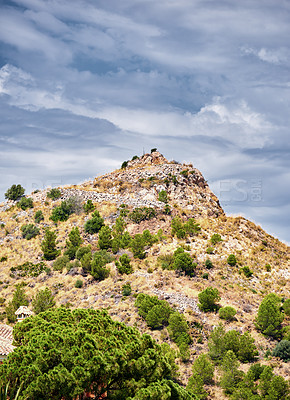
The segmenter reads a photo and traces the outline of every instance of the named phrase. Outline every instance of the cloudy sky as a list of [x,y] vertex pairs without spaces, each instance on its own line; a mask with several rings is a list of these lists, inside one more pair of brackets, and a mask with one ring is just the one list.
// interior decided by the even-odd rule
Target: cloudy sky
[[123,161],[156,147],[169,159],[192,162],[204,175],[228,214],[240,214],[256,222],[270,233],[284,241],[290,242],[290,153],[289,127],[290,83],[290,0],[55,0],[1,0],[0,8],[0,202],[4,199],[5,190],[14,183],[21,183],[29,193],[33,189],[69,183],[76,183],[119,167]]

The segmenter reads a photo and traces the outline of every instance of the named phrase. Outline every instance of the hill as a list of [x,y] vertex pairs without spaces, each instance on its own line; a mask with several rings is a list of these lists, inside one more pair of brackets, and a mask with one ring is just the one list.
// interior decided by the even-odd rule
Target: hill
[[[177,351],[182,349],[165,324],[159,329],[151,329],[134,304],[139,293],[158,296],[186,318],[191,341],[187,355],[178,358],[180,383],[186,385],[192,373],[192,363],[199,355],[208,352],[208,339],[214,328],[222,321],[226,330],[235,330],[241,334],[250,333],[255,340],[258,351],[258,360],[264,364],[271,364],[275,373],[287,377],[287,364],[278,358],[264,359],[276,345],[278,339],[264,335],[254,326],[260,304],[267,294],[274,293],[284,300],[289,299],[289,247],[271,236],[258,226],[242,217],[232,217],[226,216],[217,198],[212,192],[200,171],[191,164],[181,164],[175,161],[168,161],[157,150],[123,163],[121,169],[78,185],[61,187],[53,200],[49,189],[35,192],[24,198],[32,198],[33,206],[19,208],[20,201],[8,201],[0,206],[0,272],[1,306],[2,321],[6,321],[5,311],[19,283],[24,288],[30,305],[38,292],[47,288],[51,291],[57,306],[63,305],[72,308],[106,308],[113,319],[136,327],[142,332],[147,332],[159,342],[167,342]],[[209,287],[217,289],[220,296],[219,307],[232,306],[237,312],[232,321],[223,321],[217,312],[203,312],[198,305],[198,294]],[[59,257],[67,253],[71,259],[60,262],[44,259],[42,244],[48,228],[56,234]],[[92,257],[87,263],[72,250],[71,232],[78,228],[82,242],[77,248],[90,246],[89,250]],[[110,228],[105,234],[94,233],[87,227],[97,209],[104,224]],[[227,398],[218,383],[220,372],[217,367],[214,384],[205,385],[211,399]],[[129,256],[132,274],[120,274],[120,259],[125,253]],[[58,221],[57,212],[65,202],[71,207],[64,220]],[[23,226],[34,225],[38,231],[35,237],[27,240]],[[137,246],[120,244],[125,230]],[[188,258],[178,259],[177,248],[191,259],[190,270],[186,265]],[[124,284],[131,284],[131,295],[123,296]],[[100,280],[100,268],[108,271],[106,279]],[[142,233],[143,243],[138,257],[138,238]],[[92,204],[96,210],[84,211],[83,204]],[[281,330],[289,325],[289,316],[285,315]],[[104,265],[99,261],[106,251],[109,256]],[[103,249],[101,254],[99,238],[103,234]],[[35,216],[36,212],[44,218],[36,221]],[[228,260],[229,255],[234,255],[235,263]],[[246,370],[250,367],[243,362],[241,368]],[[57,215],[56,219],[51,221],[51,215]]]

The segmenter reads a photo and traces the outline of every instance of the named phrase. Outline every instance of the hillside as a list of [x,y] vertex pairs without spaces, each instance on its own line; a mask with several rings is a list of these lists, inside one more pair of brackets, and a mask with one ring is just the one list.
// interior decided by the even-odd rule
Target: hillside
[[[72,185],[59,188],[61,196],[55,200],[48,198],[49,189],[35,192],[25,197],[33,199],[33,207],[22,210],[15,201],[8,201],[0,205],[0,277],[2,321],[6,323],[5,308],[11,300],[17,284],[22,283],[30,303],[38,291],[48,288],[52,291],[57,305],[63,305],[72,308],[106,308],[113,319],[136,327],[142,332],[148,332],[159,342],[168,342],[175,350],[179,349],[170,337],[167,328],[152,330],[138,314],[138,309],[134,304],[138,293],[155,295],[164,300],[186,317],[192,342],[189,347],[189,358],[186,362],[178,358],[180,383],[186,385],[191,374],[192,363],[198,355],[207,352],[208,337],[213,329],[222,321],[217,312],[202,312],[198,306],[198,294],[209,286],[218,289],[221,299],[218,304],[222,307],[231,306],[238,311],[232,322],[223,322],[226,330],[234,329],[241,333],[249,332],[253,337],[259,353],[258,358],[262,364],[272,364],[275,373],[285,377],[290,374],[288,364],[277,358],[265,360],[265,352],[274,348],[277,342],[256,330],[254,323],[262,299],[269,293],[274,293],[284,299],[289,298],[289,278],[290,274],[289,247],[269,235],[261,228],[245,218],[226,216],[217,198],[211,191],[201,172],[192,165],[166,160],[157,150],[124,163],[122,168],[79,185]],[[44,260],[41,245],[48,227],[57,235],[57,249],[63,254],[68,247],[69,234],[73,228],[78,227],[83,242],[82,247],[90,245],[93,254],[99,250],[99,234],[87,232],[84,225],[92,218],[92,211],[85,213],[82,205],[90,199],[103,218],[105,224],[114,230],[118,219],[121,215],[132,238],[148,229],[155,239],[145,244],[145,258],[134,257],[132,248],[117,248],[115,252],[107,248],[112,258],[106,266],[110,274],[105,280],[98,280],[85,270],[80,261],[73,260],[66,264],[62,270],[55,270],[55,260]],[[180,247],[196,262],[194,273],[190,274],[163,266],[172,259],[174,251]],[[67,220],[55,222],[50,219],[54,209],[70,198],[74,199],[75,208]],[[201,227],[188,233],[172,234],[172,219],[185,224],[193,219]],[[118,271],[118,259],[125,253],[129,255],[133,272],[127,275]],[[218,384],[206,385],[210,400],[227,398]],[[38,226],[39,234],[29,240],[23,237],[21,226],[31,224]],[[141,207],[153,208],[154,215],[133,220],[132,212]],[[36,265],[42,263],[40,274],[28,272],[18,267],[27,262]],[[133,292],[128,296],[122,296],[122,286],[129,282]],[[34,214],[40,210],[45,218],[36,224]],[[232,253],[236,258],[236,265],[229,265],[228,257]],[[289,316],[285,316],[282,327],[289,326]],[[217,243],[212,239],[213,235],[221,235]],[[82,287],[76,287],[77,279],[83,282]],[[240,367],[246,371],[250,365],[244,364]],[[215,383],[220,372],[216,369]]]

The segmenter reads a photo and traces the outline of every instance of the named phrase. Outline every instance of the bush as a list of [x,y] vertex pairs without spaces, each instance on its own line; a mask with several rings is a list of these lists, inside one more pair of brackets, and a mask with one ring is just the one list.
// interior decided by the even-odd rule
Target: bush
[[28,225],[23,225],[21,226],[22,236],[24,238],[27,240],[29,240],[35,237],[39,234],[39,230],[35,225],[31,224],[26,224]]
[[214,248],[213,247],[209,247],[206,249],[206,253],[209,254],[213,254],[214,250]]
[[34,264],[31,262],[25,262],[25,263],[10,268],[10,272],[16,277],[36,277],[46,270],[46,265],[42,262]]
[[21,210],[25,210],[29,208],[33,208],[33,202],[31,198],[22,197],[17,204],[17,207],[23,209]]
[[72,261],[75,258],[76,254],[77,251],[81,244],[82,244],[83,240],[80,235],[79,228],[77,227],[73,228],[72,229],[68,236],[69,236],[69,240],[66,241],[66,250],[63,255],[67,255]]
[[168,196],[166,191],[165,190],[161,190],[158,195],[158,200],[165,203],[168,203]]
[[122,295],[125,296],[130,296],[132,291],[130,283],[126,283],[128,284],[124,284],[122,287]]
[[117,270],[118,268],[119,273],[124,274],[129,274],[133,272],[132,267],[130,263],[130,259],[128,255],[125,253],[119,258],[119,262],[116,262]]
[[87,214],[94,210],[95,208],[94,204],[93,204],[92,200],[88,199],[86,203],[83,206],[83,208],[86,214]]
[[77,279],[74,286],[76,287],[74,288],[82,288],[83,286],[83,281],[81,279]]
[[254,274],[253,273],[248,266],[245,266],[240,269],[248,279],[250,277]]
[[290,299],[286,299],[288,300],[284,301],[282,308],[283,308],[284,312],[287,316],[290,316]]
[[130,213],[128,217],[135,223],[139,224],[140,222],[145,220],[149,220],[155,217],[156,215],[156,211],[151,207],[139,207],[137,208],[136,208]]
[[56,244],[56,233],[51,231],[48,229],[46,229],[44,238],[41,244],[41,248],[44,254],[43,256],[45,260],[53,260],[59,255],[60,251],[60,250],[57,249]]
[[221,298],[217,289],[210,286],[203,291],[198,294],[198,297],[199,301],[198,306],[201,310],[206,312],[210,311],[214,311],[218,309],[218,305],[215,303],[221,299]]
[[60,190],[56,188],[52,188],[48,193],[47,191],[47,197],[53,200],[55,200],[59,199],[62,195]]
[[51,215],[50,219],[56,223],[56,222],[61,221],[66,221],[72,213],[72,208],[70,204],[65,200],[66,201],[62,201],[60,206],[55,207],[52,211],[52,215]]
[[180,217],[176,217],[172,219],[171,226],[172,230],[171,231],[172,236],[176,236],[178,239],[182,239],[186,237],[188,235],[193,236],[199,232],[201,228],[200,228],[199,224],[195,222],[194,218],[191,218],[186,222],[184,224]]
[[219,316],[220,318],[225,320],[229,321],[233,321],[237,311],[232,307],[228,306],[227,306],[225,307],[220,308],[219,312]]
[[174,255],[172,254],[164,254],[166,255],[162,255],[158,256],[157,260],[160,264],[163,270],[167,269],[168,270],[173,270],[174,268]]
[[194,272],[197,265],[198,264],[194,263],[190,255],[183,250],[183,249],[180,248],[175,251],[174,256],[174,258],[173,269],[181,271],[185,273],[185,275],[194,276]]
[[55,271],[59,271],[62,272],[64,268],[68,268],[70,261],[69,257],[66,255],[62,256],[61,256],[56,259],[53,264],[53,268]]
[[214,245],[221,241],[222,241],[221,235],[219,234],[213,234],[211,237],[210,241],[212,245]]
[[5,262],[9,259],[8,258],[7,256],[3,256],[0,258],[0,262]]
[[100,281],[106,279],[109,275],[109,270],[105,268],[105,265],[113,261],[114,257],[112,257],[110,253],[109,253],[105,250],[101,250],[94,253],[92,262],[91,263],[91,269],[90,273],[95,279]]
[[213,264],[211,260],[210,259],[206,259],[205,263],[205,267],[208,269],[212,269],[213,268]]
[[92,218],[88,220],[85,224],[84,228],[86,233],[93,234],[98,233],[104,224],[104,220],[103,219],[98,211],[94,211],[92,215]]
[[6,199],[15,201],[19,199],[20,197],[24,195],[25,190],[20,184],[16,185],[14,184],[9,188],[5,194],[5,197]]
[[17,309],[21,306],[28,306],[29,302],[26,294],[24,288],[19,285],[17,285],[13,295],[12,302],[11,300],[5,308],[5,311],[8,321],[12,323],[16,321],[16,317],[15,313]]
[[281,358],[282,360],[286,362],[290,361],[290,341],[288,340],[281,340],[276,346],[273,351],[273,356]]
[[42,211],[40,210],[36,211],[36,212],[34,216],[34,219],[36,223],[40,223],[43,219],[44,221],[44,216]]
[[233,266],[234,266],[238,263],[237,262],[235,255],[231,254],[230,254],[227,259],[227,261],[228,265]]
[[125,169],[127,167],[128,163],[128,161],[124,161],[121,166],[121,169]]
[[143,240],[145,246],[151,246],[158,241],[158,237],[154,235],[152,235],[148,229],[145,229],[142,234]]
[[214,370],[214,365],[206,354],[201,354],[194,362],[192,368],[193,373],[188,382],[187,389],[194,394],[198,396],[199,399],[206,399],[208,394],[204,390],[204,384],[210,384],[213,382]]
[[156,305],[151,308],[148,313],[146,317],[146,321],[148,326],[152,329],[159,329],[168,324],[169,317],[172,310],[168,303],[167,302],[163,302],[161,303]]
[[109,226],[102,226],[99,232],[99,236],[98,245],[100,249],[104,249],[106,250],[112,247],[112,231]]
[[91,246],[89,245],[87,246],[86,246],[78,248],[77,252],[76,253],[76,258],[79,260],[81,260],[85,254],[91,254]]
[[284,318],[283,314],[281,313],[280,308],[281,301],[279,297],[272,293],[266,296],[262,301],[260,305],[258,310],[258,314],[255,321],[255,325],[257,329],[261,331],[264,335],[269,336],[276,338],[281,337],[281,324]]
[[139,234],[136,234],[134,238],[131,242],[131,249],[135,258],[144,259],[146,255],[144,249],[145,244],[144,243],[143,235]]

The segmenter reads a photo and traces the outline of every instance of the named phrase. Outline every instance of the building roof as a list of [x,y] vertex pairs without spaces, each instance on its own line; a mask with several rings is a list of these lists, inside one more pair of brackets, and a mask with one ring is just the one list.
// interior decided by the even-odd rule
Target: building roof
[[16,316],[17,314],[17,316],[22,314],[29,315],[29,316],[33,315],[33,312],[32,311],[27,308],[29,307],[24,306],[20,306],[15,313]]
[[12,341],[13,339],[13,328],[11,326],[4,324],[0,324],[0,339],[8,340]]
[[12,331],[13,333],[13,329],[11,326],[3,324],[0,324],[0,356],[6,356],[11,352],[14,350],[15,346],[12,345],[13,338]]

